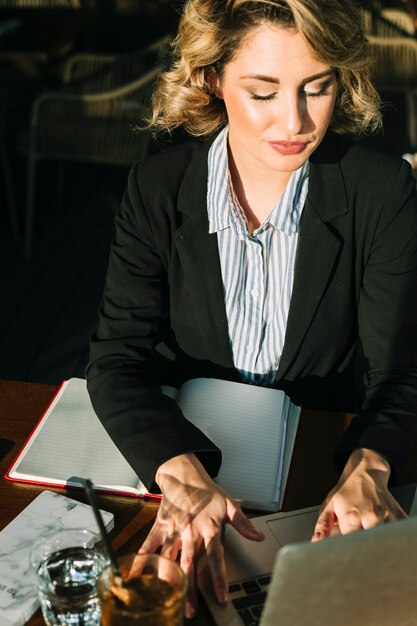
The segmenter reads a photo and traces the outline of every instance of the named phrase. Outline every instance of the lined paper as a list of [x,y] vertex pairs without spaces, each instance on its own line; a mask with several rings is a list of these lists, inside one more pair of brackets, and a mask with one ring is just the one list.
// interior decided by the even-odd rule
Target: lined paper
[[[276,510],[280,508],[292,453],[300,409],[291,403],[282,391],[274,389],[214,379],[199,378],[184,383],[179,392],[172,388],[163,387],[161,391],[176,399],[186,418],[193,423],[222,450],[222,463],[217,482],[228,492],[245,506],[262,510]],[[9,474],[11,478],[49,483],[58,485],[79,486],[81,477],[89,477],[98,488],[130,493],[143,494],[146,490],[136,474],[108,435],[95,413],[88,394],[85,380],[72,378],[63,385],[30,440],[20,454]]]
[[13,469],[14,473],[47,481],[51,479],[78,484],[77,477],[89,477],[96,486],[109,486],[117,490],[118,486],[129,487],[136,490],[140,481],[134,471],[110,438],[94,411],[86,387],[86,380],[73,378],[64,383],[48,412],[48,418],[39,425],[39,430],[29,443],[26,449],[27,453]]
[[[286,454],[287,412],[291,405],[282,391],[274,389],[213,379],[194,379],[183,384],[177,396],[177,401],[185,416],[207,435],[222,451],[222,463],[217,482],[236,498],[256,506],[276,508],[280,504],[282,473],[285,455],[288,466],[292,449],[287,448]],[[290,432],[295,432],[298,421],[299,408],[295,406],[295,410],[291,415],[291,425]]]

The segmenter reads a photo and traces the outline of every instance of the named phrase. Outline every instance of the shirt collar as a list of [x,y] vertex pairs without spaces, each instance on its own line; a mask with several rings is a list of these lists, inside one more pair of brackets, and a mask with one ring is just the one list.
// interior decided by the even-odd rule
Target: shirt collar
[[[232,227],[241,233],[244,222],[244,216],[234,192],[228,166],[228,152],[227,147],[228,125],[219,134],[210,148],[208,155],[208,174],[207,205],[210,234]],[[277,204],[260,228],[268,223],[287,234],[299,233],[300,220],[308,189],[309,162],[308,161],[292,174],[287,186]],[[237,224],[241,219],[241,225]]]
[[230,205],[231,199],[229,183],[228,157],[227,146],[228,127],[226,126],[219,134],[210,148],[208,155],[208,176],[207,199],[207,205],[209,224],[209,233],[212,234],[228,228],[230,224]]

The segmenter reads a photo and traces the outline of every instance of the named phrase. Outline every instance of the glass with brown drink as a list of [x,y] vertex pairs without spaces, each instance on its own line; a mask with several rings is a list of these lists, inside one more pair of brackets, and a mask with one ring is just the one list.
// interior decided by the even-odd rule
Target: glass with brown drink
[[105,568],[100,577],[98,584],[98,591],[101,605],[102,617],[102,626],[182,626],[184,617],[184,606],[186,587],[186,577],[177,563],[155,554],[146,554],[142,555],[130,554],[119,559],[122,580],[115,579],[110,567]]

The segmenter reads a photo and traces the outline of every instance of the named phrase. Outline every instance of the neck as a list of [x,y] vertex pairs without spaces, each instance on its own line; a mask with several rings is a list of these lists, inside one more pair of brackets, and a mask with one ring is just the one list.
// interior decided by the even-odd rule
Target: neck
[[291,176],[291,172],[277,172],[272,174],[268,171],[268,175],[260,175],[260,172],[255,172],[251,169],[249,170],[237,163],[229,148],[229,167],[234,190],[246,216],[248,227],[248,231],[251,233],[263,223],[267,217],[275,207],[286,187]]

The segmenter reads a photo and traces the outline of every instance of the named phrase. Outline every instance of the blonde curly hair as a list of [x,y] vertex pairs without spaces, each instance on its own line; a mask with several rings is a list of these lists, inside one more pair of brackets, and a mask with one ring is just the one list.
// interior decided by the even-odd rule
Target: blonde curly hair
[[293,29],[301,34],[313,53],[314,57],[336,69],[338,78],[338,93],[330,128],[339,133],[365,134],[379,129],[381,125],[380,98],[371,80],[369,70],[369,46],[363,30],[361,9],[348,0],[186,0],[176,37],[172,43],[172,67],[161,74],[152,101],[152,115],[148,127],[158,130],[172,131],[176,127],[183,126],[192,136],[208,136],[228,122],[224,102],[213,93],[209,78],[213,71],[221,78],[225,65],[231,61],[251,29],[267,22],[286,28]]

